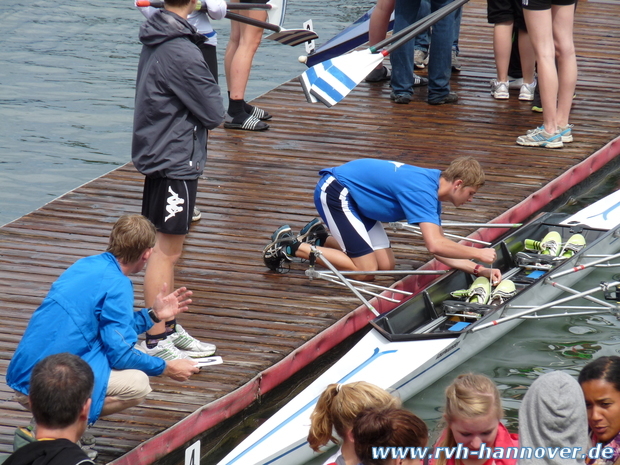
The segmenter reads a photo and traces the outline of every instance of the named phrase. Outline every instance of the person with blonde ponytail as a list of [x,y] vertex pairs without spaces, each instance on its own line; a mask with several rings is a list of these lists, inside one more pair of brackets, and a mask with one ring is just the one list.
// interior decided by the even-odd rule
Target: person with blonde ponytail
[[[456,458],[454,454],[448,459],[444,453],[440,455],[438,459],[433,458],[429,465],[516,465],[517,458],[493,458],[493,453],[496,447],[507,448],[518,448],[518,435],[509,433],[505,426],[501,422],[503,415],[500,396],[495,383],[485,375],[469,373],[460,375],[454,381],[446,390],[446,404],[443,416],[446,426],[440,438],[435,447],[455,448],[460,444],[470,452],[467,457]],[[490,450],[489,458],[483,453],[480,459],[477,454],[471,454],[471,451],[480,451],[483,444]]]
[[355,452],[352,430],[357,416],[366,409],[373,408],[398,408],[401,404],[400,400],[381,388],[365,381],[359,381],[346,384],[330,384],[321,395],[311,416],[311,425],[307,440],[311,448],[316,452],[331,441],[336,444],[340,444],[339,451],[326,461],[324,465],[358,465],[360,461]]

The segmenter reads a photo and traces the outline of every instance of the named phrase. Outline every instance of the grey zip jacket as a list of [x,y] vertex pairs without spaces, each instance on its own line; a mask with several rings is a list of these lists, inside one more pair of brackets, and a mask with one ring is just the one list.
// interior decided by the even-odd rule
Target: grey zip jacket
[[207,131],[220,125],[224,118],[224,109],[220,90],[206,64],[202,54],[196,44],[205,40],[186,20],[171,12],[161,9],[141,26],[139,36],[143,46],[139,61],[137,77],[132,148],[132,161],[139,172],[150,177],[166,177],[172,179],[196,179],[202,174],[206,160]]

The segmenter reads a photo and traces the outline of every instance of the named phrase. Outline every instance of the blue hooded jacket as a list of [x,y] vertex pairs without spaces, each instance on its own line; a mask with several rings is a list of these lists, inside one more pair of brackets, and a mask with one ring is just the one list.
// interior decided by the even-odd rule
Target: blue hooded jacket
[[164,360],[146,354],[134,348],[137,341],[137,335],[149,329],[153,324],[145,308],[134,313],[133,304],[134,300],[133,285],[130,279],[124,275],[116,258],[110,252],[80,259],[65,271],[52,286],[41,306],[35,311],[9,365],[6,376],[7,384],[13,389],[28,396],[31,372],[37,362],[51,354],[67,352],[80,356],[91,366],[95,376],[95,382],[89,419],[91,424],[97,420],[103,406],[111,370],[138,369],[150,376],[162,375],[166,365]]

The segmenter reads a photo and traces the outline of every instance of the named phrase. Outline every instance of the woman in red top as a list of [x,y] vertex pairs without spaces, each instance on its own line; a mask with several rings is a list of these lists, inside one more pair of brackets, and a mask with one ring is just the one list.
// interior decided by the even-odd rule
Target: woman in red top
[[495,383],[484,375],[470,373],[461,375],[446,389],[446,404],[444,414],[446,426],[440,438],[435,447],[454,448],[451,452],[459,452],[457,448],[460,444],[460,450],[468,449],[467,457],[462,451],[460,458],[455,454],[448,458],[445,453],[440,454],[439,458],[435,459],[434,454],[430,461],[430,465],[515,465],[518,459],[492,458],[497,448],[502,448],[503,456],[515,457],[515,452],[507,455],[509,448],[518,448],[518,435],[509,433],[501,421],[503,414],[500,396]]

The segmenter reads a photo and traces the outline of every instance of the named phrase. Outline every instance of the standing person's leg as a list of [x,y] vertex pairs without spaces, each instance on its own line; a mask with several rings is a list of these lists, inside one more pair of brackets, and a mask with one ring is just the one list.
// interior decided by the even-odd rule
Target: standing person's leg
[[[430,45],[430,31],[428,30],[415,37],[414,41],[414,68],[424,69],[428,63],[428,56]],[[422,0],[420,4],[416,21],[418,21],[426,17],[430,14],[430,0]]]
[[535,99],[537,83],[535,72],[536,60],[534,51],[527,29],[523,15],[522,0],[512,0],[512,8],[514,19],[514,30],[516,31],[519,56],[523,80],[520,88],[519,99],[523,101],[532,101]]
[[[503,83],[508,83],[508,71],[513,39],[513,20],[494,24],[493,39],[493,45],[497,76],[497,81]],[[499,99],[504,98],[508,98],[508,96],[503,96],[499,97],[494,95],[494,97]]]
[[[413,62],[414,46],[413,41],[410,41],[393,51],[390,56],[392,67],[392,76],[391,83],[392,91],[390,97],[395,103],[408,104],[411,100],[414,85]],[[420,0],[396,0],[395,9],[395,19],[393,32],[396,33],[414,23],[418,15],[420,4]]]
[[[255,108],[244,101],[245,93],[251,70],[253,59],[262,37],[263,29],[231,20],[231,34],[229,43],[226,50],[225,59],[225,66],[226,78],[229,95],[229,104],[224,127],[230,129],[239,129],[259,131],[268,129],[269,125],[261,121],[261,119],[270,119],[270,115],[257,108],[259,115],[252,115]],[[268,14],[262,10],[248,10],[239,13],[253,19],[265,21]]]
[[514,0],[487,0],[487,16],[488,22],[494,25],[493,34],[493,47],[497,78],[490,81],[490,91],[492,96],[496,99],[502,100],[509,99],[509,88],[508,71],[512,54],[514,18],[511,5]]
[[460,53],[459,44],[460,28],[461,24],[463,7],[457,9],[455,13],[453,31],[454,29],[454,40],[452,46],[452,56],[451,54],[452,71],[456,72],[460,72],[461,68],[461,64],[458,58]]
[[[182,253],[185,237],[188,233],[197,192],[198,180],[180,180],[164,178],[146,178],[143,197],[142,214],[151,220],[157,229],[156,244],[147,263],[144,280],[145,307],[151,307],[166,282],[168,292],[174,291],[175,281],[175,266]],[[193,339],[182,330],[176,331],[176,320],[172,318],[155,324],[146,332],[146,340],[142,346],[149,354],[167,359],[184,358],[189,354],[179,352],[179,348],[191,352],[188,356],[203,357],[211,355],[215,350],[215,346]],[[183,338],[176,337],[182,332]],[[172,334],[174,338],[167,338]]]
[[[391,15],[394,10],[395,0],[378,0],[372,13],[369,24],[369,40],[368,45],[373,45],[385,39],[386,37]],[[379,82],[389,79],[389,74],[387,69],[384,66],[382,61],[365,79],[368,82]]]
[[552,12],[551,8],[539,10],[524,8],[524,16],[532,45],[535,53],[539,79],[541,102],[544,109],[543,116],[543,127],[539,130],[535,130],[517,139],[517,144],[528,146],[540,146],[548,148],[561,148],[563,144],[560,136],[557,132],[557,111],[558,77],[555,59],[555,46],[554,42]]
[[558,97],[556,123],[560,129],[565,129],[569,123],[569,117],[576,85],[577,77],[577,64],[573,36],[574,15],[575,11],[574,5],[552,5],[554,41],[555,39],[558,73]]
[[[451,53],[454,36],[454,11],[433,25],[431,32],[431,44],[429,56],[429,72],[428,103],[433,105],[448,103],[455,103],[458,99],[456,93],[451,93],[449,84],[451,73]],[[431,0],[431,11],[433,12],[450,3],[450,0]]]

